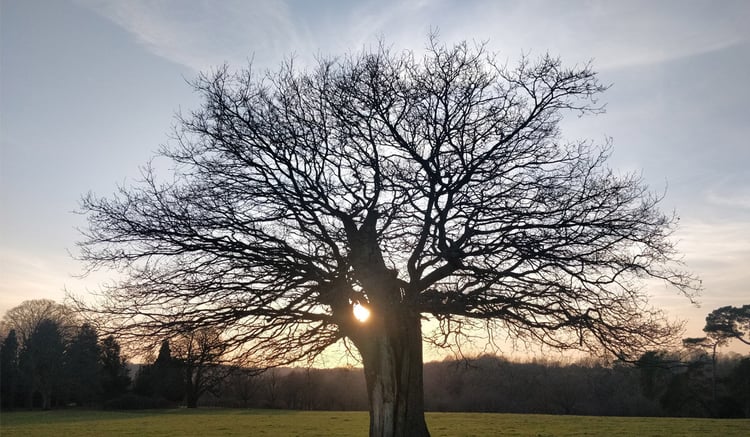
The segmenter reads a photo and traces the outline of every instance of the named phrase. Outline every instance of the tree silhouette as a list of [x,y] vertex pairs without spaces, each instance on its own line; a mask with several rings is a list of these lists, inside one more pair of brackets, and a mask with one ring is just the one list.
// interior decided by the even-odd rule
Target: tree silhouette
[[[675,263],[675,250],[669,239],[677,220],[658,211],[659,196],[654,196],[636,175],[618,175],[604,166],[610,147],[562,140],[559,125],[563,113],[601,113],[596,97],[604,90],[589,65],[569,69],[547,55],[534,62],[524,57],[515,68],[498,65],[483,47],[461,43],[448,48],[432,39],[423,58],[385,48],[337,59],[322,59],[313,71],[297,71],[292,61],[261,78],[249,70],[234,74],[224,66],[194,83],[205,100],[200,110],[179,117],[173,146],[164,148],[159,157],[173,163],[174,177],[159,179],[151,166],[144,169],[143,182],[108,198],[86,196],[81,207],[89,222],[79,256],[93,268],[112,267],[126,273],[126,280],[103,291],[103,300],[88,309],[102,315],[125,336],[164,336],[208,326],[224,332],[236,355],[256,358],[268,366],[313,357],[343,338],[362,355],[370,403],[370,436],[425,436],[422,366],[422,317],[438,321],[442,345],[458,339],[468,326],[483,325],[514,337],[560,348],[603,349],[624,356],[659,348],[675,332],[659,312],[648,306],[639,279],[661,278],[688,295],[697,289],[695,280]],[[370,318],[362,323],[351,314],[355,303],[370,309]]]
[[196,330],[184,333],[174,338],[171,344],[172,351],[174,359],[179,361],[185,388],[185,399],[187,408],[196,408],[199,398],[207,392],[215,392],[221,382],[234,368],[225,364],[226,344],[218,330],[210,328],[201,328]]
[[101,385],[103,398],[107,401],[125,393],[131,382],[127,365],[125,358],[121,356],[121,347],[114,337],[111,335],[105,338],[101,343],[100,348],[101,352],[100,356],[101,372]]
[[699,348],[711,351],[711,365],[712,397],[714,413],[718,413],[717,384],[717,348],[728,344],[730,340],[736,339],[750,346],[750,339],[745,338],[750,328],[750,305],[745,305],[741,307],[726,306],[715,309],[706,317],[706,323],[703,329],[707,337],[683,338],[683,346],[694,349]]
[[100,357],[101,351],[98,341],[98,335],[95,329],[89,324],[83,324],[65,349],[63,359],[66,383],[69,394],[69,400],[73,401],[80,405],[90,406],[99,399],[101,392],[100,375]]
[[46,409],[51,409],[54,401],[61,393],[64,373],[63,356],[65,346],[59,323],[53,320],[43,319],[36,327],[24,344],[19,354],[19,366],[27,382],[27,407],[34,407],[34,396],[38,394],[41,399],[41,408]]
[[172,356],[170,344],[168,340],[163,340],[156,360],[152,366],[152,378],[151,382],[154,386],[155,394],[160,397],[172,402],[177,402],[184,398],[184,386],[181,362]]
[[718,308],[712,311],[706,318],[706,324],[703,330],[710,337],[715,339],[720,342],[724,343],[732,339],[736,339],[745,344],[750,345],[750,305],[745,305],[741,307],[726,306]]
[[147,396],[151,396],[174,403],[178,402],[184,397],[184,384],[180,361],[172,357],[170,344],[169,340],[162,340],[157,357],[153,363],[141,366],[135,378],[134,391],[138,394]]
[[15,329],[11,329],[0,345],[0,408],[5,409],[12,409],[15,405],[16,397],[18,393],[20,375],[18,357],[18,342]]
[[76,316],[73,309],[49,299],[36,299],[22,302],[21,304],[7,311],[2,318],[0,331],[5,332],[15,330],[21,348],[43,321],[51,321],[56,322],[61,333],[65,339],[70,339],[75,333],[78,328],[79,324],[76,320]]

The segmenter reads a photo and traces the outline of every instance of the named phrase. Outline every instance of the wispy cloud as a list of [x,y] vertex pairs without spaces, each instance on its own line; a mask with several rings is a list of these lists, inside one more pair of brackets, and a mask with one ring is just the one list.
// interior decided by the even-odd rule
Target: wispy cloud
[[273,67],[279,59],[294,53],[305,56],[318,52],[355,50],[381,36],[403,48],[420,49],[430,27],[438,27],[447,40],[490,40],[493,47],[512,57],[523,51],[549,51],[579,62],[595,57],[598,68],[605,69],[657,63],[721,49],[750,40],[750,31],[745,23],[750,19],[750,6],[747,2],[727,0],[719,4],[698,1],[660,2],[633,1],[627,2],[574,2],[554,3],[538,1],[468,2],[454,3],[437,0],[414,2],[376,1],[349,3],[288,2],[271,0],[248,1],[240,0],[211,1],[207,0],[77,0],[83,5],[106,17],[131,33],[153,53],[196,70],[203,70],[224,62],[243,64],[252,55],[263,66]]
[[738,301],[747,299],[750,280],[750,272],[747,268],[750,263],[750,222],[736,221],[726,222],[692,221],[682,224],[677,235],[679,239],[678,247],[685,255],[685,260],[689,268],[693,269],[703,278],[706,291],[705,298],[710,299],[719,297],[730,298]]
[[290,12],[285,2],[269,0],[254,1],[228,0],[218,2],[206,0],[183,1],[179,0],[152,1],[148,0],[79,0],[80,4],[109,19],[130,33],[150,51],[156,55],[198,71],[204,71],[227,62],[236,66],[244,66],[248,59],[254,58],[261,64],[273,62],[280,52],[285,55],[305,45],[291,19]]
[[[602,61],[604,68],[615,68],[660,63],[703,54],[724,49],[748,41],[750,35],[741,15],[722,14],[721,7],[709,2],[642,2],[614,2],[608,4],[608,8],[592,14],[590,18],[593,23],[597,23],[594,28],[601,37],[592,41],[596,57]],[[750,8],[739,6],[739,11],[744,10],[746,18]]]
[[706,199],[709,204],[717,206],[746,210],[750,211],[750,187],[744,187],[744,191],[738,190],[727,192],[719,192],[711,190],[706,193]]
[[[616,2],[550,2],[533,0],[521,2],[496,2],[489,5],[475,4],[472,12],[465,16],[465,21],[474,20],[471,32],[481,32],[512,50],[548,50],[569,60],[595,60],[597,68],[603,70],[659,63],[718,50],[750,40],[750,31],[745,23],[750,17],[750,4],[740,1],[729,1],[718,3],[703,1],[682,1],[662,2],[640,1]],[[473,23],[466,22],[464,29]]]

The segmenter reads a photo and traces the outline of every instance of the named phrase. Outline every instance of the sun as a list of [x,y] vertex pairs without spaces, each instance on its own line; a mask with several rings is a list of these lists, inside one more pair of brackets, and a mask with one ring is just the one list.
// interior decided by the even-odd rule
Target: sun
[[364,306],[356,302],[353,306],[353,313],[355,317],[359,322],[363,322],[367,321],[370,315],[370,310]]

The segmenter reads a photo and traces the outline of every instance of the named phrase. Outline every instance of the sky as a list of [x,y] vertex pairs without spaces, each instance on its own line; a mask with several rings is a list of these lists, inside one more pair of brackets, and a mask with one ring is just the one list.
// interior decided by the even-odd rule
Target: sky
[[[380,38],[397,50],[423,51],[432,28],[447,45],[462,40],[482,42],[502,60],[515,61],[523,54],[560,56],[567,66],[592,61],[601,81],[612,86],[602,97],[607,113],[581,119],[570,113],[563,123],[563,135],[569,139],[588,138],[602,143],[611,136],[615,150],[608,164],[616,171],[637,171],[656,193],[666,192],[661,208],[678,213],[681,225],[674,238],[688,268],[702,278],[704,289],[697,307],[670,288],[648,285],[652,304],[687,322],[686,336],[700,336],[706,314],[721,306],[750,304],[750,69],[750,2],[745,0],[701,1],[477,1],[422,0],[418,1],[84,0],[0,0],[0,314],[28,299],[47,298],[62,301],[67,290],[84,295],[109,277],[104,271],[82,279],[83,266],[73,258],[85,218],[75,213],[85,192],[107,195],[139,178],[140,169],[168,139],[177,112],[199,107],[200,101],[188,82],[200,74],[225,63],[237,70],[252,62],[255,70],[273,69],[292,55],[301,69],[314,63],[315,57],[340,55],[375,46]],[[738,352],[747,353],[750,349],[733,346]]]

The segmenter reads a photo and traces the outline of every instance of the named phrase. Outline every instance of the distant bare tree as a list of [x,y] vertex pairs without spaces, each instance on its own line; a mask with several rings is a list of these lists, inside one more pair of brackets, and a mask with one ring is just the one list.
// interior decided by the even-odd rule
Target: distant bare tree
[[261,379],[258,372],[254,369],[236,368],[228,377],[224,382],[226,387],[225,392],[229,392],[231,397],[240,401],[243,408],[248,408],[250,402],[259,390]]
[[188,408],[196,408],[199,398],[207,392],[215,393],[220,384],[234,368],[226,364],[225,357],[227,345],[219,331],[213,328],[206,327],[186,332],[172,339],[171,348],[173,358],[179,360],[184,380],[186,404]]
[[281,378],[279,374],[279,370],[274,368],[263,374],[263,380],[265,391],[265,401],[267,407],[276,408],[280,406],[278,402]]
[[43,321],[48,320],[56,323],[61,334],[64,338],[69,339],[75,334],[80,324],[73,309],[49,299],[39,299],[35,300],[28,300],[9,310],[4,314],[0,323],[0,334],[4,336],[11,330],[15,330],[21,347],[26,342]]
[[[425,436],[422,365],[422,315],[438,320],[442,337],[433,341],[444,346],[457,339],[466,327],[479,325],[557,348],[603,349],[624,357],[658,348],[676,332],[659,311],[648,307],[640,279],[656,277],[690,296],[698,287],[694,277],[683,272],[670,239],[677,219],[659,212],[658,200],[635,174],[620,175],[606,168],[609,146],[597,147],[586,141],[568,142],[561,138],[559,124],[563,113],[601,113],[596,97],[604,90],[589,65],[566,69],[555,57],[543,56],[535,62],[524,57],[515,68],[497,64],[483,48],[462,43],[449,48],[431,40],[424,58],[409,52],[395,54],[385,48],[337,59],[322,59],[314,70],[300,73],[291,62],[261,78],[249,70],[234,74],[225,67],[199,79],[195,87],[205,98],[202,108],[180,117],[174,144],[160,154],[174,164],[174,177],[161,181],[150,167],[144,170],[144,182],[108,198],[86,196],[82,209],[89,221],[80,256],[93,268],[114,267],[126,275],[124,281],[104,291],[103,300],[91,309],[130,335],[162,338],[186,330],[210,327],[228,333],[236,354],[262,359],[265,366],[312,358],[342,338],[351,343],[363,358],[370,404],[370,436]],[[372,315],[364,323],[352,315],[355,303],[367,307]]]

